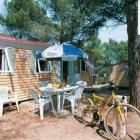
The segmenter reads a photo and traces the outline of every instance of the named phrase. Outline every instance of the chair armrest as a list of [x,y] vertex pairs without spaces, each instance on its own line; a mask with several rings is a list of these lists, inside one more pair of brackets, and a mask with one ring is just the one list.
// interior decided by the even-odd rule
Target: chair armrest
[[37,85],[34,85],[34,88],[36,89],[30,88],[28,89],[33,90],[38,94],[38,96],[39,100],[40,99],[42,94],[42,92]]
[[16,99],[18,99],[17,92],[13,92],[15,96]]
[[17,92],[15,92],[10,89],[9,88],[9,92],[14,96],[8,97],[9,101],[11,98],[11,101],[17,100],[18,102],[18,97]]

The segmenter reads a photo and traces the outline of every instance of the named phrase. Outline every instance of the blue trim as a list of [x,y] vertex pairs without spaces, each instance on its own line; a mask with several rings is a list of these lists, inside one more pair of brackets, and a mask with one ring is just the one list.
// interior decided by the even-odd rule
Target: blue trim
[[78,57],[83,57],[84,53],[83,55],[83,51],[82,51],[78,48],[77,48],[74,46],[73,45],[64,43],[63,46],[64,55],[66,56],[71,55],[80,56]]

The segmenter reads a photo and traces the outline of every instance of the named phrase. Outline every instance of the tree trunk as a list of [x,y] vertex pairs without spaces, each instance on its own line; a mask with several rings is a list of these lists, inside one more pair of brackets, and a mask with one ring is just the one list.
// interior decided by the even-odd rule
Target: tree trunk
[[60,32],[60,36],[59,40],[60,44],[64,42],[64,32],[62,28]]
[[138,22],[138,1],[136,0],[126,0],[126,13],[127,23],[128,41],[128,57],[129,75],[129,82],[131,97],[131,103],[135,106],[140,109],[140,36],[138,36],[138,30],[137,32]]

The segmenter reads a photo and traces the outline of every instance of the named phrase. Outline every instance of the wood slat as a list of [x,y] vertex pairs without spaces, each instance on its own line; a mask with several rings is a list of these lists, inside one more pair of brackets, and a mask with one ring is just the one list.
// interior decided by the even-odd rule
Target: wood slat
[[32,88],[33,88],[35,84],[36,85],[38,84],[40,79],[46,80],[48,79],[41,78],[38,73],[36,74],[31,74],[30,69],[30,58],[31,52],[28,50],[26,50],[27,56],[27,61],[24,62],[20,61],[19,56],[22,50],[23,52],[23,49],[16,49],[15,60],[15,73],[12,75],[0,75],[0,85],[7,85],[16,92],[17,92],[18,96],[18,99],[21,100],[26,100],[31,98],[28,92],[29,87]]

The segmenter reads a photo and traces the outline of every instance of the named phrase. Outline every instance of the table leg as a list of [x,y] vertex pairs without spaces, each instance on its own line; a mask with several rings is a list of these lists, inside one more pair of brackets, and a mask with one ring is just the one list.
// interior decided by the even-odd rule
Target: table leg
[[60,105],[60,101],[61,97],[60,99],[60,94],[57,94],[57,112],[60,113],[61,112]]

